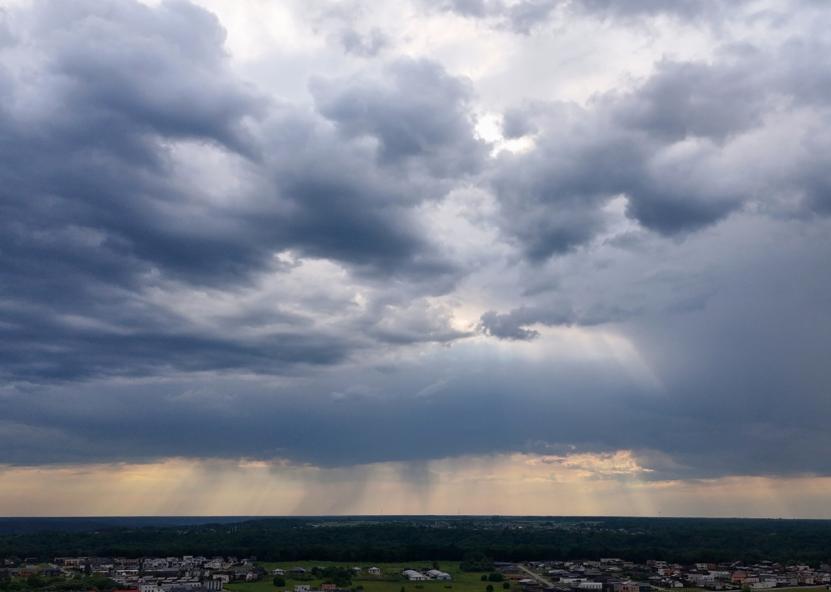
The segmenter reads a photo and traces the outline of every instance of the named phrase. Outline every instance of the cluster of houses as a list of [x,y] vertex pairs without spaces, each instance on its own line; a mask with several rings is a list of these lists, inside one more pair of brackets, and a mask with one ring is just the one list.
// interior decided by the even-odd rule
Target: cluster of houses
[[831,584],[831,565],[825,564],[816,569],[804,564],[784,565],[775,562],[765,561],[747,565],[738,562],[715,564],[698,563],[687,568],[673,564],[655,561],[650,563],[656,574],[671,587],[693,586],[715,590],[748,589],[767,589],[779,587],[818,586]]
[[[579,590],[603,592],[647,592],[652,589],[699,588],[710,590],[749,590],[770,589],[779,587],[824,586],[831,589],[831,565],[823,564],[817,569],[801,564],[785,565],[768,561],[746,564],[740,562],[720,563],[699,563],[684,565],[662,561],[648,561],[644,563],[637,563],[614,558],[607,558],[596,561],[556,561],[527,563],[524,570],[515,566],[503,566],[504,570],[523,577],[518,581],[526,588],[538,587],[555,590]],[[528,569],[535,577],[528,579]]]
[[[595,561],[550,561],[522,563],[496,563],[494,568],[524,592],[652,592],[656,590],[695,588],[718,591],[749,591],[802,586],[824,587],[831,590],[831,564],[822,564],[817,568],[802,564],[782,564],[768,561],[746,564],[740,562],[722,563],[699,563],[684,565],[662,561],[633,562],[615,558],[608,558]],[[221,592],[227,583],[257,581],[269,574],[251,558],[188,556],[179,557],[147,557],[143,558],[103,557],[60,557],[49,563],[41,563],[33,559],[4,559],[0,565],[0,577],[26,577],[36,575],[46,577],[104,576],[114,581],[126,592]],[[335,584],[323,584],[313,590],[311,585],[297,582],[312,579],[315,568],[293,567],[271,570],[271,576],[282,576],[295,581],[294,592],[342,592]],[[406,568],[398,575],[409,582],[452,581],[452,575],[437,568]],[[350,568],[356,577],[380,577],[385,574],[378,566]]]
[[116,582],[123,590],[131,592],[220,592],[226,583],[238,581],[255,581],[265,574],[264,570],[256,565],[254,558],[241,559],[220,557],[184,556],[173,557],[126,558],[122,557],[59,557],[46,564],[31,560],[4,560],[7,574],[12,577],[26,577],[32,575],[55,577],[104,576]]

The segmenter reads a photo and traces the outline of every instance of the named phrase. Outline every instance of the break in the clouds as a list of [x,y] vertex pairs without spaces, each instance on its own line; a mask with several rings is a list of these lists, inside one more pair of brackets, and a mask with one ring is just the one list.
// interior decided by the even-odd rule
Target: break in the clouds
[[[405,467],[396,478],[447,493],[455,487],[440,467],[474,458],[543,497],[538,471],[569,472],[622,489],[707,479],[820,479],[831,475],[830,405],[831,259],[831,10],[821,3],[500,0],[286,3],[89,0],[78,2],[15,1],[0,13],[0,464],[31,481],[27,467],[94,466],[194,463],[203,470],[243,460],[302,475],[375,480],[378,467]],[[677,513],[697,512],[690,489],[665,506]],[[446,507],[423,500],[400,508],[431,512]],[[536,467],[528,474],[509,468],[517,463]]]

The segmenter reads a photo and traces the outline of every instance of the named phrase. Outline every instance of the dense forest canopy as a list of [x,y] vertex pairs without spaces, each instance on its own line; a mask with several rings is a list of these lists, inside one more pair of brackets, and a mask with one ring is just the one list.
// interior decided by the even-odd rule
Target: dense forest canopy
[[474,554],[504,561],[525,560],[616,557],[637,561],[660,559],[681,562],[747,560],[801,561],[815,564],[831,560],[831,521],[811,520],[787,520],[640,518],[386,517],[370,518],[346,517],[318,518],[268,518],[229,523],[129,526],[116,522],[98,522],[95,529],[54,528],[43,530],[34,526],[0,534],[0,557],[36,557],[42,559],[68,555],[135,556],[191,554],[253,556],[261,560],[285,561],[311,559],[355,562],[360,561],[461,560]]

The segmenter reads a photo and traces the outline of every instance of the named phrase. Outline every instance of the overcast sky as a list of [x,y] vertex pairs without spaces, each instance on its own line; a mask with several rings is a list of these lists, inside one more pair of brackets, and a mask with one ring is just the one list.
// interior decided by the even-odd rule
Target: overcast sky
[[831,516],[831,6],[823,0],[377,0],[14,1],[0,7],[0,514],[143,514],[486,513]]

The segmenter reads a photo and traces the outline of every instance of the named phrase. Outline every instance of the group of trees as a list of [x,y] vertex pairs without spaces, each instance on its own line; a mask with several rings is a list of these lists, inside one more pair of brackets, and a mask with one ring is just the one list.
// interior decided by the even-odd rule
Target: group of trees
[[[310,573],[306,574],[297,574],[292,577],[296,580],[305,580],[320,579],[326,584],[333,584],[340,588],[349,588],[352,584],[353,571],[348,567],[328,566],[326,567],[316,567],[312,568]],[[274,586],[281,588],[286,587],[287,581],[284,576],[276,575],[272,581]],[[364,588],[358,586],[361,590]]]
[[480,551],[467,552],[459,566],[462,571],[471,572],[486,572],[494,570],[494,564],[492,559]]
[[[486,582],[495,582],[497,583],[502,582],[502,590],[509,590],[511,586],[509,582],[505,581],[505,578],[503,574],[498,572],[493,572],[489,574],[483,574],[481,577],[481,581]],[[494,592],[494,585],[489,583],[485,588],[486,592]]]
[[352,580],[353,572],[349,567],[328,566],[326,567],[313,567],[312,574],[317,578],[323,580],[323,583],[329,584],[333,584],[340,588],[346,588],[352,586]]

